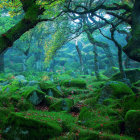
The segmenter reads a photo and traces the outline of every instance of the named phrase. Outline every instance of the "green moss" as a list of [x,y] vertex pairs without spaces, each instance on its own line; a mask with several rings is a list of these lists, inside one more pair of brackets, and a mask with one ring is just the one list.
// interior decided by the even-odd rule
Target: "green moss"
[[7,45],[8,47],[8,43],[1,35],[0,37],[0,41],[1,43],[0,48],[0,52],[2,52],[6,47]]
[[134,86],[139,87],[140,87],[140,80],[139,80],[135,83],[133,83]]
[[1,130],[4,126],[7,121],[9,115],[10,115],[11,112],[12,111],[4,107],[0,107],[0,132]]
[[39,13],[39,6],[35,5],[37,4],[32,4],[32,7],[31,5],[25,15],[25,19],[27,19],[31,21],[32,22],[36,21]]
[[96,81],[98,82],[93,82],[88,85],[89,88],[93,88],[98,89],[103,87],[105,83],[105,81]]
[[119,103],[118,100],[115,99],[115,100],[111,98],[107,98],[109,99],[105,99],[103,102],[103,105],[107,105],[108,107],[108,105],[111,106],[115,104],[118,104]]
[[63,92],[65,96],[72,95],[86,94],[90,92],[89,91],[88,89],[83,89],[75,87],[61,87],[62,91]]
[[1,94],[0,97],[0,107],[5,107],[13,111],[15,111],[16,108],[18,111],[24,111],[29,109],[33,109],[34,108],[32,104],[28,101],[22,97],[22,95],[18,93],[14,94],[4,93],[6,94]]
[[55,98],[51,96],[45,95],[45,101],[47,106],[49,106],[59,101],[60,99]]
[[132,60],[140,61],[140,50],[139,46],[140,42],[140,26],[139,22],[134,21],[136,22],[135,23],[132,28],[132,37],[129,41],[127,45],[123,48],[124,50],[130,58],[134,59]]
[[83,125],[87,127],[92,128],[94,130],[96,130],[106,132],[118,134],[120,134],[121,130],[121,125],[123,122],[122,118],[120,117],[119,113],[118,113],[114,110],[112,108],[108,107],[101,105],[103,106],[94,106],[94,108],[84,107],[81,109],[78,119],[78,124]]
[[124,109],[124,113],[125,113],[129,110],[139,110],[140,108],[140,95],[130,95],[132,96],[128,96],[124,97],[123,102],[122,100],[122,105]]
[[36,86],[32,87],[29,86],[29,87],[24,88],[22,94],[21,92],[22,96],[23,96],[28,99],[30,97],[28,96],[32,96],[31,95],[35,90],[38,94],[45,95],[45,93],[40,90],[38,90]]
[[29,86],[29,87],[24,88],[22,92],[21,90],[21,96],[22,96],[32,103],[33,105],[37,105],[42,102],[45,98],[45,93],[40,90],[38,90],[36,86],[32,87]]
[[111,81],[107,83],[106,84],[103,88],[103,92],[109,92],[107,93],[111,95],[111,97],[121,98],[125,96],[126,95],[134,95],[133,91],[130,89],[132,88],[130,88],[125,84],[121,82],[113,81]]
[[[99,131],[95,131],[88,128],[82,128],[78,126],[74,127],[76,128],[73,128],[72,132],[69,133],[63,136],[58,137],[58,139],[63,140],[72,140],[76,139],[81,140],[133,140],[135,139],[131,137],[116,135],[118,134],[107,133]],[[49,139],[52,140],[56,140],[56,138],[51,138],[53,139]]]
[[140,123],[140,111],[136,110],[129,110],[126,114],[125,119],[126,133],[126,134],[130,136],[133,136],[137,139],[135,140],[139,140],[140,138],[140,125],[139,127]]
[[70,80],[65,80],[61,82],[61,86],[70,87],[84,88],[86,88],[86,84],[85,80],[81,79],[74,79]]
[[133,83],[132,88],[132,90],[136,93],[140,93],[140,80],[135,83]]
[[95,106],[95,103],[96,105],[99,97],[99,95],[96,96],[92,97],[91,97],[84,100],[83,103],[92,107]]
[[[20,138],[22,140],[29,138],[27,139],[33,139],[35,140],[49,138],[60,135],[62,131],[62,129],[57,122],[56,122],[52,120],[51,122],[51,120],[43,122],[43,121],[39,119],[31,118],[30,117],[30,113],[28,114],[27,112],[27,114],[29,117],[25,116],[22,115],[24,114],[18,113],[12,113],[9,117],[7,123],[5,125],[5,129],[4,128],[3,131],[3,136],[5,139],[12,140],[16,138]],[[9,130],[7,130],[8,132],[5,130],[8,126],[10,126]],[[26,134],[24,133],[25,131],[26,133]]]
[[63,99],[55,103],[50,106],[49,111],[70,111],[70,108],[74,105],[74,101],[71,99]]
[[[131,69],[125,70],[126,76],[129,80],[133,83],[138,81],[140,76],[140,69],[136,68],[137,69]],[[120,72],[115,74],[111,77],[111,80],[116,81],[117,80],[121,80],[122,78]]]
[[79,117],[78,119],[82,122],[80,123],[84,123],[83,124],[87,122],[85,121],[91,120],[94,116],[93,112],[91,112],[91,110],[87,107],[83,107],[80,112]]
[[11,83],[12,84],[7,85],[2,87],[2,94],[6,94],[4,93],[8,94],[13,95],[11,94],[18,93],[19,89],[19,87],[18,86]]
[[48,96],[50,89],[53,95],[51,96],[58,98],[58,97],[62,97],[62,93],[57,89],[55,84],[50,81],[46,82],[42,82],[39,84],[42,91],[46,93]]

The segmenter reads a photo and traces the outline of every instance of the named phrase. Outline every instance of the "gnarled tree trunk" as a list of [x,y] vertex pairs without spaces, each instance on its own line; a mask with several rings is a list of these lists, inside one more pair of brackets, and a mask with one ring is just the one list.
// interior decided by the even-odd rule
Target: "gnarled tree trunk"
[[75,45],[79,58],[81,67],[81,71],[82,73],[84,69],[83,64],[82,54],[80,48],[79,50],[77,39]]
[[98,57],[97,46],[95,46],[93,47],[94,59],[94,67],[95,75],[98,81],[99,79],[100,81],[100,77],[99,68]]
[[4,72],[4,53],[1,53],[0,56],[0,73],[3,72]]
[[123,48],[123,50],[128,56],[129,57],[134,60],[140,62],[140,0],[135,0],[135,3],[133,8],[132,17],[132,37],[129,41],[126,47]]
[[96,45],[96,47],[101,47],[104,51],[108,59],[110,66],[111,67],[115,67],[115,63],[114,62],[112,53],[108,44],[101,42],[98,41],[93,38],[92,34],[88,31],[86,31],[87,35],[87,36],[89,40],[92,45]]
[[36,24],[40,22],[38,18],[38,16],[42,14],[44,11],[44,9],[41,9],[39,5],[36,5],[35,1],[33,0],[21,0],[22,4],[23,4],[23,8],[25,12],[25,14],[24,18],[20,21],[13,27],[10,29],[5,33],[1,35],[0,36],[0,53],[1,53],[9,47],[11,47],[13,45],[14,41],[15,41],[20,38],[20,36],[24,34],[27,31],[32,28],[36,26]]

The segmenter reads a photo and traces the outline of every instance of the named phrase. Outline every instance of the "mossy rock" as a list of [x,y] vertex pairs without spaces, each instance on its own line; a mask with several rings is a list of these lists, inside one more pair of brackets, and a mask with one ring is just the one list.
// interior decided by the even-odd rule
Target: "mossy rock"
[[29,109],[33,109],[34,108],[32,104],[25,98],[23,98],[22,94],[21,94],[18,92],[8,92],[6,93],[1,93],[0,96],[0,107],[5,107],[12,110],[13,112],[16,108],[18,111],[24,111]]
[[69,74],[63,73],[65,74],[59,74],[53,75],[54,83],[57,84],[62,82],[60,81],[63,81],[67,79],[71,79],[71,76]]
[[7,121],[9,115],[10,115],[11,112],[12,111],[4,107],[0,107],[0,129],[2,129]]
[[74,103],[73,99],[61,99],[61,100],[53,104],[49,107],[49,111],[68,111],[69,112],[71,108],[74,104]]
[[[127,79],[128,79],[133,83],[137,82],[139,80],[140,76],[140,69],[127,69],[129,70],[125,70],[126,75]],[[111,80],[114,81],[120,81],[122,78],[120,73],[117,73],[111,77]]]
[[16,85],[9,85],[11,84],[4,86],[3,85],[1,93],[6,94],[4,93],[9,94],[7,93],[11,94],[18,93],[19,87]]
[[103,106],[104,105],[113,107],[116,106],[118,107],[119,106],[120,108],[121,105],[120,100],[116,99],[108,98],[109,99],[105,99],[103,102]]
[[97,104],[99,96],[98,94],[97,96],[88,98],[83,101],[83,103],[92,107],[96,105],[94,104]]
[[79,129],[80,131],[78,138],[80,140],[134,140],[134,138],[129,137],[125,136],[121,136],[116,134],[106,133],[104,133],[96,131],[92,131],[88,129]]
[[56,98],[51,96],[45,95],[45,102],[47,106],[49,106],[59,101],[61,99]]
[[16,106],[16,107],[18,110],[19,111],[25,111],[34,109],[34,105],[30,102],[26,100],[21,101],[23,100],[19,100],[19,101]]
[[103,87],[105,83],[105,81],[98,81],[96,82],[89,83],[91,84],[87,86],[90,88],[99,89]]
[[64,95],[64,96],[73,95],[85,94],[89,93],[89,90],[88,89],[84,89],[73,87],[63,87],[65,86],[61,87],[62,91]]
[[125,118],[125,120],[126,134],[130,136],[134,136],[136,140],[139,140],[140,138],[140,110],[130,110],[126,113]]
[[124,108],[124,113],[125,113],[129,110],[139,110],[140,108],[140,94],[136,95],[133,95],[124,97],[124,98],[122,102],[123,110]]
[[45,93],[35,87],[26,87],[24,91],[22,93],[23,98],[24,97],[32,103],[33,105],[37,105],[41,103],[45,98]]
[[88,122],[88,121],[94,117],[93,111],[92,113],[90,109],[91,108],[85,107],[83,107],[80,112],[78,119],[79,121],[80,119],[80,124],[84,124],[83,125]]
[[102,87],[100,97],[98,102],[101,103],[103,103],[104,100],[110,98],[119,99],[127,95],[134,95],[133,91],[132,90],[132,89],[122,82],[116,81],[109,81],[111,82],[107,82],[103,88]]
[[86,81],[82,79],[74,79],[70,80],[65,80],[61,82],[61,86],[68,87],[73,87],[82,88],[86,88]]
[[114,74],[120,70],[116,67],[112,67],[103,72],[104,75],[108,77],[110,77]]
[[140,87],[133,86],[131,87],[134,93],[139,94],[140,94]]
[[4,139],[12,140],[15,139],[26,140],[24,139],[39,140],[45,140],[43,139],[54,137],[60,135],[62,133],[62,129],[57,122],[49,120],[50,121],[43,121],[39,119],[34,119],[32,116],[32,118],[29,116],[28,118],[28,115],[31,115],[30,113],[26,113],[29,114],[24,116],[19,113],[12,113],[9,117],[6,123],[4,129],[3,127],[3,131],[2,135]]
[[135,83],[133,83],[134,86],[139,87],[140,87],[140,80],[139,80]]
[[[63,140],[72,140],[76,139],[81,140],[134,140],[134,138],[126,136],[121,136],[118,134],[106,133],[106,132],[91,130],[91,128],[82,128],[78,126],[79,127],[75,126],[77,127],[73,127],[72,132],[71,132],[64,136],[59,136],[58,139]],[[56,140],[56,138],[51,138],[53,139],[49,139],[52,140]]]
[[136,93],[140,93],[140,80],[135,83],[133,83],[132,88],[132,90]]
[[58,90],[56,86],[53,82],[49,81],[50,82],[42,82],[39,84],[42,91],[46,93],[47,95],[52,96],[57,98],[62,97],[62,93]]

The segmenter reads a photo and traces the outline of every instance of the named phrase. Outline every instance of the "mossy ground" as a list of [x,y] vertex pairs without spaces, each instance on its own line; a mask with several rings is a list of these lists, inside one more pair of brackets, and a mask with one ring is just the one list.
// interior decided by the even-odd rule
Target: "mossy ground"
[[[46,139],[53,140],[57,139],[64,140],[102,140],[135,140],[134,131],[131,136],[131,134],[127,133],[125,124],[126,122],[125,114],[129,109],[138,110],[137,106],[139,105],[139,96],[133,95],[125,96],[120,99],[110,98],[106,99],[102,104],[97,103],[101,95],[101,91],[104,86],[108,81],[105,80],[97,81],[88,76],[88,78],[85,76],[84,80],[73,79],[73,84],[68,85],[57,83],[56,81],[52,82],[48,79],[38,80],[39,84],[34,86],[22,86],[13,78],[7,79],[3,76],[1,81],[7,81],[10,83],[5,86],[0,86],[2,90],[0,94],[0,133],[3,137],[1,139],[5,140],[22,139],[20,140],[27,139],[42,140]],[[42,102],[34,106],[28,98],[33,91],[35,91],[43,96]],[[48,93],[48,89],[54,89],[58,92],[55,92],[54,96],[50,96]],[[56,89],[58,84],[60,86],[61,90]],[[137,137],[139,138],[139,134]]]

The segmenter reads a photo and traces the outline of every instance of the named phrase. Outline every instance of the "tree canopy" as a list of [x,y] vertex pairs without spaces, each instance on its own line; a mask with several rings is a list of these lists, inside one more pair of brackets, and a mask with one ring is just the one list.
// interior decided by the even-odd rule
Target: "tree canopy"
[[[140,51],[139,47],[140,33],[140,22],[138,17],[140,17],[140,13],[139,8],[140,4],[139,0],[109,0],[111,1],[103,0],[73,0],[75,1],[69,0],[13,0],[0,0],[1,13],[7,11],[13,17],[20,16],[21,20],[16,23],[12,26],[6,31],[1,34],[0,39],[0,52],[2,52],[8,48],[12,46],[13,42],[20,38],[24,33],[33,28],[39,23],[45,21],[50,21],[55,22],[59,17],[58,23],[62,23],[61,21],[66,21],[70,26],[60,27],[63,25],[58,26],[58,29],[53,36],[56,38],[57,34],[63,34],[61,33],[69,31],[71,38],[75,37],[79,35],[86,30],[85,25],[89,27],[92,34],[95,29],[100,29],[104,26],[110,26],[110,31],[113,37],[115,31],[119,31],[120,26],[125,24],[125,29],[121,30],[121,32],[128,32],[130,35],[128,43],[122,50],[133,60],[140,61]],[[55,50],[56,50],[62,45],[56,45]],[[67,32],[64,36],[68,37]],[[130,32],[127,27],[131,28]],[[70,39],[64,39],[65,41]],[[49,52],[55,52],[54,50]]]

